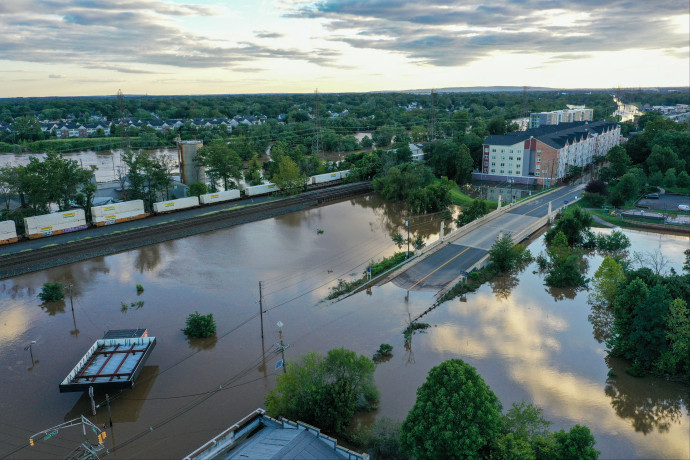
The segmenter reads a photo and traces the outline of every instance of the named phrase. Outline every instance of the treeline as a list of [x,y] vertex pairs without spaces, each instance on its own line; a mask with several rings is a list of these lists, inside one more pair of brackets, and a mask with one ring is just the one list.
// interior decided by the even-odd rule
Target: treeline
[[[605,158],[609,165],[599,168],[599,180],[589,183],[584,196],[593,207],[599,207],[607,202],[615,206],[620,207],[638,198],[643,192],[658,191],[655,187],[662,187],[670,191],[688,192],[690,185],[690,125],[686,123],[677,123],[655,112],[651,112],[641,117],[638,124],[639,133],[633,134],[625,144],[611,148]],[[646,188],[647,184],[653,188]]]

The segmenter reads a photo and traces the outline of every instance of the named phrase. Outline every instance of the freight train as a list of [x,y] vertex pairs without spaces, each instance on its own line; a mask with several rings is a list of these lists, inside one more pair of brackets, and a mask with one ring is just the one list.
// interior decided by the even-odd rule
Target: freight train
[[[247,187],[243,190],[230,190],[171,200],[153,203],[153,214],[159,214],[246,198],[272,194],[281,191],[280,187],[273,183]],[[89,227],[83,209],[75,209],[66,211],[24,218],[25,237],[31,239],[40,238],[83,230]],[[92,225],[97,227],[115,224],[148,217],[150,213],[146,213],[142,199],[91,207]],[[331,185],[340,182],[348,175],[350,171],[346,170],[312,176],[307,179],[307,186]],[[0,245],[14,243],[22,237],[16,233],[15,221],[1,221],[0,226]]]

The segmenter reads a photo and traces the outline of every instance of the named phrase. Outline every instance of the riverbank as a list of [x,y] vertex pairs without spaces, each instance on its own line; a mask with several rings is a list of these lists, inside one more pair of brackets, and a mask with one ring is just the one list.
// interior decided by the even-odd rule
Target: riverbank
[[134,149],[148,149],[167,148],[174,147],[175,143],[166,143],[159,140],[143,139],[139,137],[124,138],[122,137],[106,137],[102,138],[79,138],[57,139],[49,139],[19,144],[12,144],[0,142],[0,153],[44,153],[50,151],[54,151],[60,153],[70,153],[91,150],[99,152],[122,148],[128,145]]

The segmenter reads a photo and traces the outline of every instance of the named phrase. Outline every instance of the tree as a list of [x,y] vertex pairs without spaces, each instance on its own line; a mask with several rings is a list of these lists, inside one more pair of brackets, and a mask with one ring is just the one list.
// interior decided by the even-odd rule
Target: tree
[[668,373],[672,375],[679,374],[690,375],[690,314],[687,307],[687,303],[684,299],[677,298],[672,301],[669,307],[669,313],[666,322],[666,338],[669,343],[668,349],[661,357],[658,362],[657,366],[661,372]]
[[664,286],[657,285],[651,288],[645,301],[636,304],[633,310],[633,320],[629,339],[634,355],[634,363],[646,370],[650,370],[660,356],[665,352],[667,347],[666,338],[666,319],[670,304],[668,293]]
[[609,340],[608,344],[613,355],[623,356],[628,359],[634,359],[634,348],[631,343],[630,338],[633,328],[634,312],[637,305],[645,302],[649,294],[649,290],[646,284],[640,278],[636,278],[629,283],[620,292],[614,300],[614,323],[612,332],[612,336]]
[[43,302],[55,302],[63,298],[64,298],[63,286],[62,283],[57,282],[55,283],[44,283],[41,291],[38,296]]
[[207,185],[205,183],[196,181],[190,184],[188,190],[188,195],[191,196],[195,196],[199,197],[200,195],[209,193]]
[[261,166],[258,157],[259,156],[255,154],[249,162],[248,169],[244,176],[245,181],[251,186],[259,185],[262,183],[261,172],[260,174]]
[[17,140],[22,141],[33,141],[43,139],[43,135],[40,124],[34,117],[28,116],[22,116],[24,117],[17,118],[12,125],[16,135]]
[[294,420],[300,420],[335,434],[342,433],[349,424],[352,417],[357,410],[371,410],[378,400],[378,391],[374,383],[375,364],[369,358],[344,348],[330,350],[325,357],[313,352],[307,353],[298,361],[289,363],[286,374],[277,377],[276,387],[265,398],[268,414],[274,417],[282,416]]
[[288,156],[283,156],[279,163],[278,171],[272,178],[273,182],[284,192],[290,194],[298,193],[306,184],[306,176],[300,172],[300,170],[296,163]]
[[491,449],[491,441],[499,436],[501,431],[501,404],[496,396],[473,367],[458,359],[451,359],[430,370],[425,383],[418,388],[416,401],[403,423],[401,429],[400,442],[402,450],[411,456],[421,459],[489,457]]
[[463,209],[461,214],[456,218],[456,223],[459,225],[466,225],[471,222],[489,213],[490,212],[488,202],[478,199],[472,201],[469,207]]
[[607,156],[610,166],[613,170],[616,177],[619,177],[626,173],[627,168],[629,167],[632,162],[626,151],[624,147],[619,145],[616,145],[609,150]]
[[666,172],[664,176],[663,185],[667,188],[672,188],[676,187],[677,183],[676,169],[674,168],[669,168]]
[[466,145],[462,144],[459,149],[459,153],[456,166],[456,174],[454,179],[456,183],[460,185],[469,183],[472,181],[473,161],[468,148]]
[[545,265],[548,272],[544,280],[548,286],[561,288],[572,287],[581,287],[586,284],[586,280],[581,272],[581,259],[582,255],[580,251],[569,246],[567,238],[562,231],[559,231],[548,246],[547,253],[549,257],[548,263],[540,262]]
[[560,213],[555,223],[545,235],[545,240],[548,245],[559,232],[563,232],[567,239],[569,246],[576,247],[585,245],[590,238],[591,231],[589,229],[593,222],[592,216],[585,210],[577,206],[573,206],[566,209]]
[[365,444],[368,450],[370,457],[377,460],[395,460],[408,458],[400,451],[400,435],[401,423],[392,420],[387,418],[383,418],[376,421],[365,433]]
[[562,459],[585,460],[594,460],[598,458],[600,452],[594,449],[595,440],[587,426],[575,425],[568,433],[563,430],[554,433],[555,445],[552,458]]
[[489,255],[492,266],[496,268],[500,272],[506,272],[515,268],[524,261],[531,259],[531,253],[523,246],[518,244],[514,244],[509,234],[496,240],[489,251]]
[[487,124],[487,128],[490,134],[495,135],[502,135],[506,134],[506,124],[505,120],[502,116],[498,116],[489,120]]
[[216,333],[216,324],[212,313],[205,315],[201,315],[197,310],[195,312],[189,315],[186,320],[186,326],[183,331],[187,336],[198,338],[206,338]]
[[128,194],[130,199],[143,199],[147,209],[152,209],[153,203],[157,201],[161,196],[166,200],[172,176],[172,167],[167,157],[163,155],[157,155],[153,153],[145,151],[134,152],[132,151],[127,151],[122,154],[122,159],[127,167],[127,176],[129,184]]
[[593,289],[590,295],[590,301],[602,305],[612,305],[618,293],[623,288],[626,279],[623,267],[614,259],[610,257],[606,257],[602,262],[601,266],[597,270],[592,280]]
[[361,141],[361,144],[362,148],[366,149],[370,149],[373,145],[373,142],[371,137],[369,136],[364,136]]
[[[235,189],[242,176],[242,161],[238,153],[229,147],[227,143],[223,140],[212,141],[208,146],[203,147],[198,150],[194,160],[196,164],[205,168],[205,172],[211,180],[211,184],[216,184],[219,180],[223,185],[224,190]],[[232,182],[233,178],[237,183]]]
[[683,170],[677,176],[677,186],[682,188],[686,188],[690,186],[690,174],[687,172]]

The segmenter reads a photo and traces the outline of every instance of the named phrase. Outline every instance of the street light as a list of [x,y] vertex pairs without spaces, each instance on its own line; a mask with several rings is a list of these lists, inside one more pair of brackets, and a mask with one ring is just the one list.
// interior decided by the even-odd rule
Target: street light
[[24,349],[25,351],[28,350],[30,351],[31,361],[33,366],[34,360],[34,359],[32,351],[32,345],[38,343],[34,340],[32,340]]

